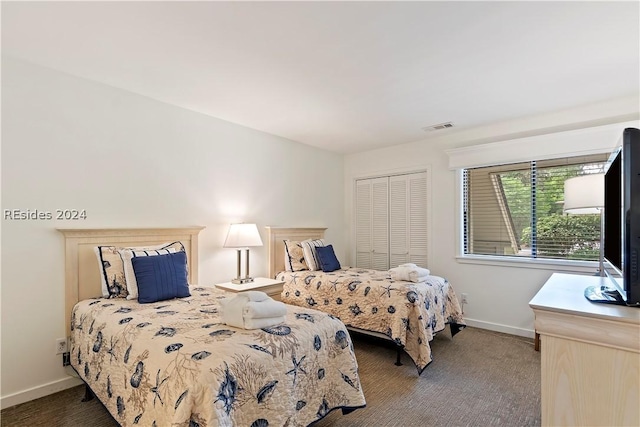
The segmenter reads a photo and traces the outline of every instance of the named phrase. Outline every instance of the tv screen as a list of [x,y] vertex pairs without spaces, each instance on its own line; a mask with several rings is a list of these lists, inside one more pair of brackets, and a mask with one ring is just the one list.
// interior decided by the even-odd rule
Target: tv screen
[[613,268],[614,274],[617,273],[622,277],[623,263],[623,219],[624,211],[622,203],[623,174],[622,173],[622,153],[620,148],[613,153],[608,162],[608,166],[605,173],[604,218],[604,254],[606,261],[610,264],[608,267]]
[[629,305],[640,306],[640,284],[638,260],[640,252],[640,130],[633,128],[624,129],[620,148],[610,156],[605,173],[604,226],[604,252],[606,271],[614,287],[619,291],[623,302]]

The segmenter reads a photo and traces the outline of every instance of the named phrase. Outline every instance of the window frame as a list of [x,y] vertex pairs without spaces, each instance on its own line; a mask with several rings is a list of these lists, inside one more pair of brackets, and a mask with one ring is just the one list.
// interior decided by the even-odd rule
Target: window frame
[[463,264],[490,265],[495,266],[536,269],[584,273],[589,273],[593,274],[598,268],[598,261],[571,260],[547,258],[519,257],[496,255],[464,254],[464,187],[464,168],[456,169],[456,210],[457,214],[456,239],[456,262]]

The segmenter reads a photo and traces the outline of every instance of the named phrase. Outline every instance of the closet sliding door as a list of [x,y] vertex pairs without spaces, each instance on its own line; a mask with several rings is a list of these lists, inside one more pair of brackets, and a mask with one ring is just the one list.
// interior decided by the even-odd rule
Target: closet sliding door
[[427,266],[427,172],[416,173],[358,180],[356,182],[355,224],[356,236],[356,267],[384,270],[409,262],[422,266]]
[[356,181],[356,267],[384,270],[389,269],[389,254],[388,217],[389,191],[388,178],[384,177]]
[[427,267],[427,174],[423,172],[406,175],[389,176],[389,219],[390,267],[395,267],[404,263],[413,263],[423,267]]

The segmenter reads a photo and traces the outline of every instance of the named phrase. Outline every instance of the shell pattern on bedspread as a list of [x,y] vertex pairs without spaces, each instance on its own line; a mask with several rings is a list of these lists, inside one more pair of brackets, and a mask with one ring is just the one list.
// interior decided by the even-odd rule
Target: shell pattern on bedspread
[[448,322],[462,328],[465,324],[460,304],[452,287],[446,279],[436,276],[430,276],[423,282],[417,283],[392,281],[389,272],[357,268],[346,268],[328,273],[316,271],[280,272],[276,278],[285,282],[282,295],[282,301],[288,304],[312,308],[328,313],[339,318],[348,326],[384,334],[405,350],[415,363],[420,373],[432,359],[429,343],[437,332],[443,330]]
[[289,306],[285,322],[268,328],[252,330],[237,329],[221,323],[218,300],[229,295],[212,288],[192,287],[190,297],[150,304],[141,304],[123,299],[94,299],[80,302],[73,310],[71,346],[72,365],[120,424],[124,426],[304,426],[318,420],[335,408],[357,408],[365,405],[352,344],[343,323],[331,316],[314,310]]

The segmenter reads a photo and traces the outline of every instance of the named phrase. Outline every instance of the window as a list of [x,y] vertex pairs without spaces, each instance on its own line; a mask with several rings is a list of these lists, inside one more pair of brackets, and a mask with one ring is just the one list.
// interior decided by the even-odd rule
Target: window
[[602,173],[609,154],[602,154],[464,169],[463,174],[463,254],[468,255],[494,255],[516,257],[596,261],[599,257],[600,231],[600,214],[578,215],[563,214],[564,183],[566,179],[586,174]]

